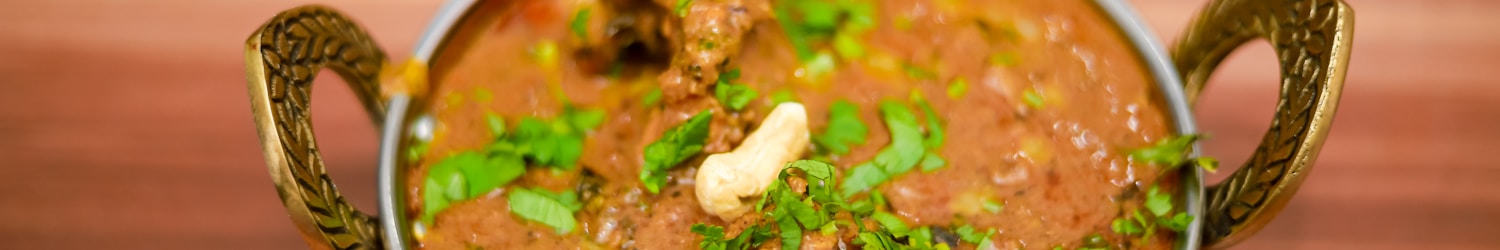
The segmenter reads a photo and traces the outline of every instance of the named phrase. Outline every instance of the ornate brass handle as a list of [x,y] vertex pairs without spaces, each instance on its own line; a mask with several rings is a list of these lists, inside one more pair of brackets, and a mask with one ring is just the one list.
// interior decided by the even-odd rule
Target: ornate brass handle
[[1250,236],[1266,225],[1286,204],[1305,179],[1328,133],[1341,93],[1349,60],[1355,16],[1349,6],[1338,0],[1218,0],[1212,2],[1190,26],[1174,50],[1174,59],[1183,77],[1188,101],[1195,102],[1214,68],[1235,48],[1254,38],[1266,38],[1275,49],[1279,58],[1281,77],[1280,97],[1271,126],[1251,158],[1227,180],[1209,188],[1206,205],[1203,242],[1212,248],[1228,247]]
[[383,117],[386,100],[380,93],[380,75],[387,62],[385,55],[365,32],[344,16],[324,6],[309,5],[282,11],[253,33],[246,42],[247,77],[255,120],[269,169],[278,192],[289,214],[309,245],[318,248],[352,249],[381,248],[382,238],[376,218],[358,211],[343,198],[327,174],[312,131],[310,103],[313,79],[322,67],[329,67],[339,74],[355,92],[372,118],[378,121]]

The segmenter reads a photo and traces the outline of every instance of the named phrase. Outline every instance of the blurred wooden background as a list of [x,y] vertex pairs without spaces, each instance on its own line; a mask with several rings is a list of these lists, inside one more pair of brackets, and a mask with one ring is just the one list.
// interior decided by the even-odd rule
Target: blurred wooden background
[[[0,0],[0,177],[0,249],[294,249],[304,247],[282,209],[268,177],[250,115],[243,72],[243,41],[250,32],[278,10],[317,1],[340,9],[361,21],[395,58],[405,58],[439,3],[435,0],[233,0],[211,1],[163,0]],[[1252,240],[1239,246],[1244,249],[1500,249],[1500,82],[1488,74],[1500,69],[1499,1],[1405,1],[1349,0],[1358,15],[1353,59],[1336,125],[1309,181],[1278,219]],[[1223,64],[1198,112],[1202,127],[1214,136],[1206,151],[1233,163],[1245,159],[1269,121],[1276,91],[1274,58],[1268,46],[1260,43],[1247,47]],[[350,93],[329,73],[315,91],[318,136],[331,168],[346,194],[366,210],[374,208],[375,131]],[[1163,40],[1171,41],[1204,1],[1200,0],[1131,0]]]

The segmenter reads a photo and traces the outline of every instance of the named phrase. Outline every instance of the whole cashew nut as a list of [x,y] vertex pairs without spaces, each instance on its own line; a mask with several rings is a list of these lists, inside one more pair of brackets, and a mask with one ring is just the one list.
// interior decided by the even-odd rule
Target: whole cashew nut
[[761,196],[778,175],[784,164],[799,159],[806,150],[809,143],[806,112],[804,106],[798,103],[783,103],[778,105],[770,112],[757,129],[750,133],[744,141],[733,151],[711,155],[704,160],[696,175],[696,194],[699,202],[704,210],[727,221],[731,221],[749,211],[756,202],[756,197]]

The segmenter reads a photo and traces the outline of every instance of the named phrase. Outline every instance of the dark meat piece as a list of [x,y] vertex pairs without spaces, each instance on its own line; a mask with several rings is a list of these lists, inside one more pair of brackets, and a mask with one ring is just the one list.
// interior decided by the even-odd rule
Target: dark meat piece
[[686,14],[681,20],[681,30],[673,33],[673,44],[675,48],[670,67],[658,77],[667,109],[666,124],[679,124],[682,119],[669,114],[680,113],[694,114],[703,110],[711,110],[715,113],[711,126],[708,140],[703,151],[709,153],[726,152],[743,139],[745,131],[754,119],[753,114],[731,114],[713,96],[711,89],[718,79],[720,73],[726,71],[731,59],[737,56],[741,48],[743,38],[754,26],[755,21],[769,19],[770,3],[764,0],[730,0],[726,1],[694,1],[686,10]]

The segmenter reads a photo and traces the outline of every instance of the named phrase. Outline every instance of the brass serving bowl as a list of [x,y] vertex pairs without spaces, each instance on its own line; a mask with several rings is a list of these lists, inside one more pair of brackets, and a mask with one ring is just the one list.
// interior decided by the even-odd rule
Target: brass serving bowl
[[[414,243],[402,204],[406,201],[402,171],[398,167],[414,119],[413,100],[426,99],[422,90],[428,67],[445,43],[474,15],[482,15],[475,0],[451,0],[442,8],[418,44],[412,62],[399,66],[388,62],[385,54],[364,31],[348,18],[325,6],[309,5],[283,11],[254,32],[246,42],[246,69],[251,105],[270,173],[287,211],[309,245],[318,248],[410,248]],[[1253,155],[1224,182],[1204,187],[1201,170],[1182,167],[1184,182],[1181,200],[1196,219],[1175,245],[1177,249],[1224,248],[1246,239],[1266,225],[1281,210],[1304,181],[1330,129],[1344,83],[1353,38],[1354,14],[1348,5],[1339,0],[1213,0],[1191,24],[1169,55],[1131,7],[1119,0],[1095,0],[1096,6],[1114,22],[1153,76],[1166,103],[1178,134],[1196,133],[1191,109],[1213,70],[1232,50],[1253,39],[1268,39],[1279,57],[1280,93],[1272,123]],[[343,199],[325,171],[311,125],[310,98],[312,80],[324,66],[335,71],[352,87],[372,118],[382,125],[379,167],[379,217],[361,213]],[[382,87],[382,82],[406,82],[405,88]]]

